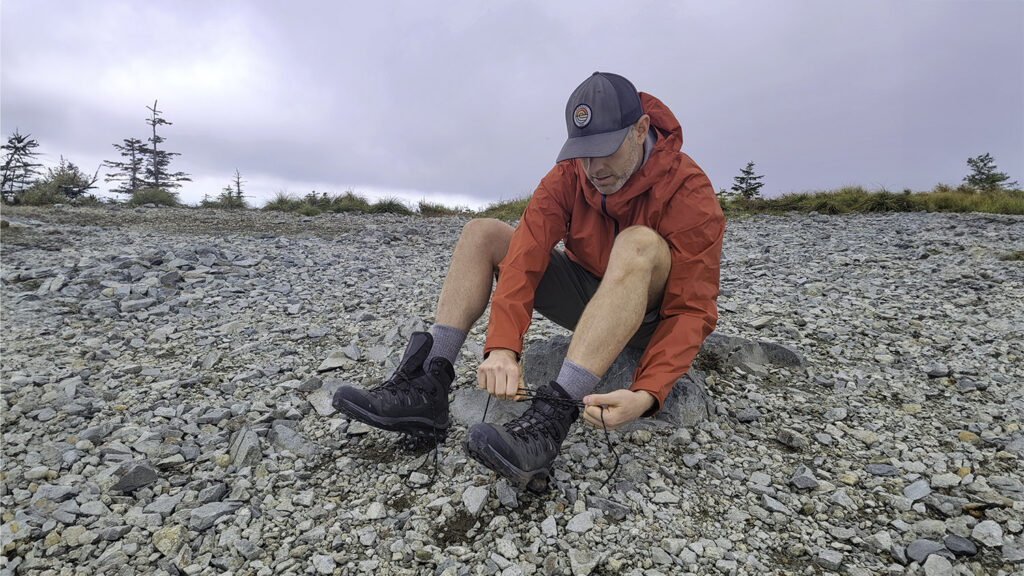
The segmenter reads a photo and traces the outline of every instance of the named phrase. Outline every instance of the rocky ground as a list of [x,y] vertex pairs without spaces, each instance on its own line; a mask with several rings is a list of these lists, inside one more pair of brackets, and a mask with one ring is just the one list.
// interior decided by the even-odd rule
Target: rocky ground
[[[999,259],[1024,247],[1024,218],[941,214],[762,216],[728,222],[723,264],[720,333],[781,344],[801,353],[804,365],[705,363],[712,416],[686,429],[655,420],[610,435],[622,463],[604,488],[614,463],[602,433],[576,425],[565,444],[552,490],[542,496],[517,492],[465,457],[460,446],[466,415],[441,448],[435,483],[411,489],[434,474],[429,452],[337,416],[329,406],[329,392],[343,382],[371,385],[390,373],[411,331],[427,325],[462,220],[326,214],[318,217],[176,209],[3,209],[2,250],[2,574],[418,574],[431,575],[668,574],[1020,574],[1024,569],[1024,431],[1024,262]],[[459,386],[469,386],[483,343],[483,323],[475,328],[457,368]],[[562,330],[539,319],[527,338],[544,342]]]

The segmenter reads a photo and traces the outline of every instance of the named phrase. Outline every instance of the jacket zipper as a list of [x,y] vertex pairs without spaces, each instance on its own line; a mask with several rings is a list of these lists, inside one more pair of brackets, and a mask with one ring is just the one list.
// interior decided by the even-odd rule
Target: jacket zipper
[[617,237],[619,230],[619,224],[616,218],[613,217],[608,213],[606,205],[606,200],[607,196],[603,195],[601,197],[601,203],[602,209],[605,215],[612,219],[614,226],[614,237]]

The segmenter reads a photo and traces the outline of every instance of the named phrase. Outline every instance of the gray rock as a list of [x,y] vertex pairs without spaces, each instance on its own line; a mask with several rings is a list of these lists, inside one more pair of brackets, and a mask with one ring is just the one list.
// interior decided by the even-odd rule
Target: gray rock
[[185,495],[184,491],[172,496],[162,496],[157,498],[145,506],[143,511],[146,513],[155,513],[160,515],[166,517],[172,514]]
[[221,482],[217,482],[205,488],[199,492],[198,501],[201,504],[205,504],[221,500],[225,496],[227,495],[228,489],[225,483]]
[[155,482],[160,477],[155,468],[148,461],[132,461],[123,466],[119,472],[120,476],[116,483],[110,488],[124,492],[131,492]]
[[477,516],[483,508],[487,501],[489,494],[488,486],[472,486],[465,489],[462,499],[463,503],[470,515]]
[[625,519],[632,514],[632,509],[628,506],[605,498],[589,495],[586,499],[587,506],[590,508],[597,508],[616,521],[620,521]]
[[739,411],[736,415],[737,420],[742,423],[748,423],[757,421],[761,416],[760,412],[755,407],[746,407]]
[[837,571],[842,565],[843,559],[844,557],[842,553],[836,550],[822,549],[815,558],[814,563],[827,570]]
[[231,412],[230,408],[213,408],[208,410],[201,416],[197,419],[197,423],[201,425],[206,424],[213,424],[215,425],[231,417]]
[[500,479],[495,485],[495,491],[500,503],[507,508],[516,508],[518,505],[518,501],[515,489],[504,479]]
[[310,562],[318,574],[333,574],[336,567],[336,563],[333,557],[329,555],[318,554],[311,557]]
[[795,431],[783,428],[785,429],[780,430],[776,438],[781,443],[791,448],[798,450],[805,448],[809,445],[807,438]]
[[328,416],[333,415],[336,411],[332,403],[334,395],[340,386],[347,385],[344,381],[336,379],[329,379],[317,390],[308,396],[307,400],[313,407],[320,416]]
[[975,540],[988,547],[997,547],[1002,545],[1002,540],[1003,532],[998,523],[993,520],[985,520],[976,524],[971,533],[971,537]]
[[804,490],[817,488],[819,484],[813,473],[808,467],[801,465],[795,471],[793,476],[789,481],[792,485],[799,489]]
[[1024,563],[1024,546],[1019,539],[1011,542],[1004,543],[1002,550],[1002,555],[1003,561],[1013,564],[1017,564]]
[[914,561],[921,563],[930,555],[937,554],[945,554],[951,557],[954,555],[944,547],[943,543],[927,539],[916,539],[909,544],[906,549],[907,556]]
[[571,532],[585,533],[591,530],[594,526],[592,515],[591,511],[585,511],[576,515],[567,522],[566,529]]
[[259,437],[250,427],[242,427],[235,435],[229,450],[232,464],[239,468],[255,465],[260,462],[262,455]]
[[190,530],[202,531],[212,526],[220,517],[233,513],[241,507],[241,502],[233,501],[228,501],[224,502],[214,502],[206,504],[192,510],[190,514]]
[[934,362],[925,367],[925,372],[929,378],[938,378],[948,376],[950,371],[947,365],[939,362]]
[[930,555],[925,561],[923,565],[925,576],[952,576],[954,572],[952,565],[949,560],[939,555]]
[[585,576],[591,574],[600,561],[600,557],[588,550],[573,548],[569,548],[569,554],[570,568],[574,576]]
[[287,450],[300,457],[309,457],[320,452],[320,447],[307,439],[287,425],[275,425],[268,436],[268,438],[274,445]]
[[903,495],[912,501],[915,501],[923,498],[931,493],[931,488],[927,480],[922,479],[916,481],[904,488]]
[[957,556],[972,556],[977,554],[977,548],[970,540],[961,536],[953,534],[947,534],[943,540],[943,545]]
[[898,476],[899,470],[894,466],[887,464],[877,464],[874,463],[865,465],[864,470],[870,474],[877,476],[890,477]]
[[120,311],[123,313],[131,313],[146,309],[156,304],[156,300],[151,298],[142,298],[144,299],[130,300],[122,300],[119,304]]
[[36,491],[32,496],[31,503],[35,504],[43,500],[55,503],[61,503],[77,495],[79,491],[78,487],[44,484],[39,486]]
[[557,523],[554,517],[549,516],[541,522],[541,531],[546,537],[553,538],[557,537],[558,530],[557,529]]
[[762,494],[762,506],[769,511],[776,512],[788,515],[793,514],[792,510],[774,498],[766,494]]

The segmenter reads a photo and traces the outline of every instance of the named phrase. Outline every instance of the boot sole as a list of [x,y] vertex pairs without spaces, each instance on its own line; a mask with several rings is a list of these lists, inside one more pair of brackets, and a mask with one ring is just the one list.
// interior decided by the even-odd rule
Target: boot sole
[[462,440],[463,447],[469,456],[514,484],[520,490],[526,489],[538,494],[544,492],[548,489],[548,485],[552,469],[544,468],[529,471],[523,470],[510,463],[489,445],[477,446],[467,437]]
[[442,443],[447,439],[448,424],[440,428],[435,426],[431,420],[423,418],[392,418],[380,416],[370,413],[358,406],[343,400],[332,404],[335,408],[352,419],[382,430],[401,433],[421,438],[437,438],[438,442]]

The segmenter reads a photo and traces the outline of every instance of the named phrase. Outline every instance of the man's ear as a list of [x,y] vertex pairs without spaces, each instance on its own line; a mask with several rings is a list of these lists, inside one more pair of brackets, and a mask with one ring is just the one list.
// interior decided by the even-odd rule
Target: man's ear
[[649,129],[650,125],[650,118],[648,114],[644,114],[636,123],[637,132],[645,137]]

